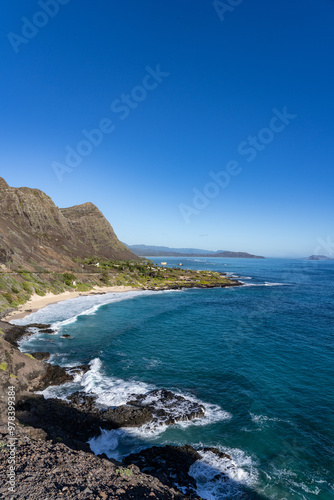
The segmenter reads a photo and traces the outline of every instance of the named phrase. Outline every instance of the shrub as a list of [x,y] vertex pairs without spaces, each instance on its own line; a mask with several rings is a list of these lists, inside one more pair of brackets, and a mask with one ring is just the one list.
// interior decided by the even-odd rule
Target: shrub
[[102,271],[102,273],[100,277],[100,281],[107,285],[108,283],[109,285],[109,275],[107,271]]
[[32,274],[27,271],[23,271],[20,273],[23,278],[28,281],[33,281]]
[[72,273],[67,272],[63,274],[63,278],[64,282],[67,286],[72,286],[74,281],[78,280],[77,279],[77,277]]
[[2,292],[2,295],[7,302],[12,303],[14,301],[14,297],[9,293],[8,292],[4,292],[3,294]]
[[33,289],[31,285],[29,285],[31,284],[25,281],[23,284],[23,288],[27,293],[31,294],[33,291]]
[[92,285],[84,283],[78,283],[76,287],[77,290],[81,292],[83,292],[88,291],[92,289]]
[[133,474],[132,470],[124,467],[120,467],[120,468],[115,470],[115,473],[120,475],[126,478],[131,478]]

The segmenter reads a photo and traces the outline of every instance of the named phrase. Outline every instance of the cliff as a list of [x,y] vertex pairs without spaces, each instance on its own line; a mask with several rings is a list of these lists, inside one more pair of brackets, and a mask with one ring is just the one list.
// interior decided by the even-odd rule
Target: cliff
[[3,178],[0,178],[0,264],[13,269],[20,265],[29,270],[38,270],[42,268],[52,270],[80,267],[72,260],[76,258],[94,257],[118,260],[138,260],[138,257],[119,241],[110,224],[96,206],[90,203],[62,209],[58,208],[49,196],[40,190],[23,187],[19,188],[10,187]]

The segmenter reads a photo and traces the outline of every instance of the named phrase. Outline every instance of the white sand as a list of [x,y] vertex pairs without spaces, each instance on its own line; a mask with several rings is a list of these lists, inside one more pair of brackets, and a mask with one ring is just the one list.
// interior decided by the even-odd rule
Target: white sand
[[9,321],[15,319],[20,319],[31,313],[48,305],[51,304],[81,296],[93,295],[114,292],[121,293],[119,292],[137,291],[141,289],[128,286],[122,286],[102,287],[94,286],[91,291],[83,292],[74,291],[72,292],[68,291],[58,294],[48,293],[42,297],[34,293],[29,300],[23,305],[19,306],[16,310],[11,312],[2,319],[4,321]]

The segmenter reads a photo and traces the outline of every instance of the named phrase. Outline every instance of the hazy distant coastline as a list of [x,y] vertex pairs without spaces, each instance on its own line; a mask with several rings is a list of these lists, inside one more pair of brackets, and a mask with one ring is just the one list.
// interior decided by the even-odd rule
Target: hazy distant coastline
[[138,256],[153,257],[203,257],[226,258],[242,258],[263,259],[266,257],[251,254],[244,252],[238,252],[221,250],[213,251],[190,248],[173,248],[161,246],[141,245],[127,245],[130,250]]

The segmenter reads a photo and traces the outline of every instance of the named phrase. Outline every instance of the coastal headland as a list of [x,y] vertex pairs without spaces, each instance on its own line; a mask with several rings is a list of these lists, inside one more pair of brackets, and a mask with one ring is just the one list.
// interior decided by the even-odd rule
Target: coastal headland
[[[3,479],[0,484],[0,493],[8,494],[9,498],[60,498],[97,499],[101,498],[130,499],[158,498],[163,499],[200,499],[196,492],[196,481],[188,474],[190,466],[197,460],[201,460],[201,452],[208,451],[220,456],[219,449],[198,450],[190,446],[169,446],[149,448],[138,454],[126,457],[122,462],[109,458],[105,455],[95,456],[88,445],[88,440],[99,435],[102,429],[109,430],[130,427],[137,427],[149,423],[172,425],[179,421],[203,418],[206,410],[202,405],[163,389],[140,395],[124,405],[106,410],[99,407],[94,396],[83,393],[73,393],[66,401],[53,398],[45,399],[43,395],[35,393],[48,387],[73,381],[75,376],[86,373],[91,365],[80,366],[67,370],[59,366],[47,363],[49,352],[39,352],[28,354],[20,351],[18,347],[19,340],[38,331],[44,331],[52,335],[52,326],[43,324],[20,326],[7,322],[20,318],[52,303],[85,295],[125,292],[144,289],[159,290],[198,287],[205,288],[235,286],[241,284],[219,273],[162,268],[145,262],[141,271],[164,273],[159,283],[154,283],[151,276],[141,276],[140,287],[127,285],[99,286],[95,284],[97,276],[93,275],[90,282],[91,289],[84,292],[76,289],[76,283],[64,284],[71,289],[55,294],[49,291],[41,297],[41,288],[33,292],[25,303],[7,312],[0,323],[0,384],[1,398],[0,443],[3,459]],[[13,456],[13,441],[15,445],[15,466],[10,477],[15,478],[15,488],[8,491],[7,465]],[[9,420],[8,394],[15,394],[15,420]],[[36,287],[51,282],[33,274],[25,273],[24,279],[38,280]],[[21,283],[19,274],[2,273],[0,279]],[[224,459],[233,461],[227,455]]]
[[141,290],[167,290],[187,288],[205,288],[237,286],[241,285],[237,280],[228,278],[224,273],[209,271],[197,271],[180,268],[171,268],[155,265],[150,261],[144,260],[140,262],[103,260],[95,258],[82,260],[82,268],[80,272],[68,271],[62,273],[46,272],[30,272],[26,270],[18,269],[14,271],[0,272],[0,314],[7,319],[16,318],[52,303],[84,295]]
[[[40,392],[51,386],[59,386],[89,374],[92,368],[91,364],[65,368],[48,362],[50,356],[48,352],[23,353],[19,348],[20,339],[39,332],[50,337],[55,334],[50,324],[33,324],[22,326],[9,323],[51,304],[85,295],[116,293],[144,290],[154,291],[199,288],[235,287],[242,284],[220,272],[191,270],[178,266],[172,268],[154,263],[136,255],[118,239],[109,223],[95,205],[88,203],[60,210],[43,191],[27,188],[12,188],[0,177],[0,443],[1,463],[0,495],[13,499],[53,499],[57,498],[80,499],[197,499],[196,481],[189,473],[190,466],[201,458],[201,453],[209,452],[220,457],[221,453],[218,449],[196,449],[190,446],[174,446],[152,447],[118,461],[103,455],[94,455],[87,441],[100,435],[101,429],[114,430],[145,425],[172,425],[177,422],[204,418],[206,410],[202,404],[162,388],[143,394],[132,395],[124,405],[102,409],[93,393],[75,392],[65,400],[45,397]],[[228,477],[218,471],[217,480],[227,481]],[[226,455],[222,459],[230,461],[233,467],[232,459]]]

